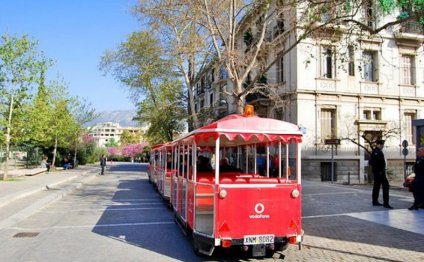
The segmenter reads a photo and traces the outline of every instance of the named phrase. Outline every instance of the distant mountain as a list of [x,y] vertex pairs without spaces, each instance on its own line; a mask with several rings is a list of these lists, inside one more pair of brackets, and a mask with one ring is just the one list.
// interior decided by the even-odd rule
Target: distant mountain
[[135,116],[136,112],[132,110],[118,110],[114,111],[107,111],[99,112],[99,117],[90,122],[85,125],[86,127],[90,127],[95,125],[99,123],[110,122],[119,123],[121,127],[133,127],[140,126],[138,123],[132,120]]

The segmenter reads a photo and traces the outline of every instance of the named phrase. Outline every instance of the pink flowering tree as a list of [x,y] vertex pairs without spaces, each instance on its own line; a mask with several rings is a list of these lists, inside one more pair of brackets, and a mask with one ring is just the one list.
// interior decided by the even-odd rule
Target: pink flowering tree
[[120,150],[116,147],[109,147],[108,149],[107,147],[107,152],[108,156],[112,157],[120,155]]
[[85,144],[93,143],[95,142],[95,138],[89,135],[88,133],[84,133],[81,138],[82,138],[82,142]]
[[126,157],[130,157],[132,162],[137,156],[141,156],[144,150],[144,148],[146,145],[146,143],[140,143],[136,144],[129,144],[124,146],[121,151],[122,155]]

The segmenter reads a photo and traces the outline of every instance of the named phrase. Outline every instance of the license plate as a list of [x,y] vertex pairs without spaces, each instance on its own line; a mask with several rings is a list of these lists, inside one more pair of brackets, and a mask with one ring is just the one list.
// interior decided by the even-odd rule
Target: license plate
[[244,236],[244,245],[250,245],[265,244],[274,243],[274,235],[247,235],[249,236]]

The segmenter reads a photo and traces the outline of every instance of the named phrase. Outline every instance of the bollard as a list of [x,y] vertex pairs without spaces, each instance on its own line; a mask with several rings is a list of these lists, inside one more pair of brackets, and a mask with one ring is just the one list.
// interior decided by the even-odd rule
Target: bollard
[[350,185],[350,172],[348,172],[348,185]]

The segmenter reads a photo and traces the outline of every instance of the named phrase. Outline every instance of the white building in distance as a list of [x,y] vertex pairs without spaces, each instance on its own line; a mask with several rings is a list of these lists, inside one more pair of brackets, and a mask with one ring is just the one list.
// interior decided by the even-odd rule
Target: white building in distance
[[121,136],[124,131],[128,131],[130,133],[134,133],[139,134],[140,138],[140,142],[142,143],[146,128],[140,127],[120,127],[119,123],[109,122],[105,122],[103,123],[99,123],[93,126],[89,131],[89,136],[95,138],[98,147],[104,146],[112,139],[119,143],[121,139]]

